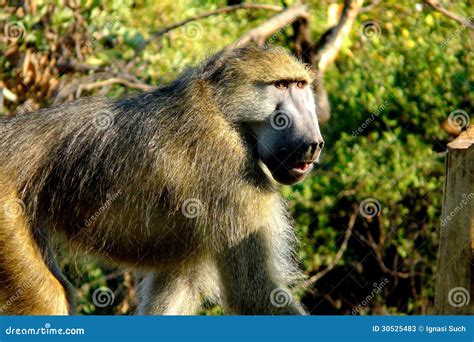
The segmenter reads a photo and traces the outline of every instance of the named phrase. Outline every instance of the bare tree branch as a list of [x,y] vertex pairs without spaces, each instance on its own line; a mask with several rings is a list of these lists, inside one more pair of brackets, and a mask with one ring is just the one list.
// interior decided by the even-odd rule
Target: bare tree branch
[[102,72],[83,77],[73,81],[65,86],[63,86],[61,91],[56,96],[54,100],[54,104],[63,102],[71,96],[76,98],[80,97],[82,91],[103,87],[115,84],[121,84],[127,87],[147,91],[156,89],[158,87],[144,83],[133,77],[123,74],[108,72]]
[[133,82],[129,80],[119,77],[113,77],[108,79],[92,83],[80,84],[77,90],[76,97],[79,97],[81,92],[85,90],[90,90],[95,88],[99,88],[114,84],[121,84],[129,88],[142,90],[147,91],[151,90],[156,89],[156,87],[144,83],[138,82]]
[[348,36],[351,30],[355,20],[361,8],[362,8],[363,0],[345,0],[341,16],[338,23],[333,27],[327,30],[322,36],[314,48],[314,57],[313,64],[317,66],[318,70],[323,74],[327,67],[333,62],[337,55],[342,45],[344,38]]
[[328,29],[321,37],[317,44],[313,43],[311,37],[310,26],[308,17],[302,17],[295,21],[293,25],[295,36],[295,50],[297,55],[306,63],[313,65],[317,71],[317,79],[314,85],[315,90],[318,118],[321,124],[329,120],[331,111],[327,93],[324,87],[323,79],[325,71],[328,65],[332,63],[337,56],[345,37],[349,35],[356,17],[362,8],[363,0],[345,0],[341,15],[336,25]]
[[362,6],[363,0],[345,0],[341,16],[337,25],[331,28],[324,34],[316,45],[312,42],[310,27],[310,17],[307,7],[303,5],[298,5],[288,8],[247,33],[230,46],[233,47],[241,46],[253,41],[258,45],[264,45],[268,37],[292,24],[294,29],[295,49],[297,55],[306,63],[313,65],[318,71],[317,79],[314,85],[317,105],[318,118],[321,123],[327,122],[330,117],[330,106],[327,94],[323,82],[323,74],[326,68],[336,57],[342,44],[343,40],[349,33],[352,27],[356,17]]
[[[230,48],[241,46],[252,41],[259,45],[264,45],[265,41],[276,32],[280,31],[292,24],[295,32],[296,52],[306,63],[314,65],[318,72],[315,88],[318,116],[321,123],[328,121],[330,116],[330,107],[327,94],[324,88],[322,76],[326,67],[336,56],[342,44],[342,40],[349,32],[355,19],[362,5],[363,0],[345,0],[341,16],[337,25],[327,31],[320,40],[318,44],[314,45],[311,39],[310,25],[309,21],[310,17],[308,9],[305,5],[297,5],[284,9],[278,6],[262,4],[254,4],[242,3],[199,14],[158,30],[148,39],[142,42],[136,50],[135,54],[125,67],[122,74],[109,74],[109,80],[103,80],[105,77],[91,75],[69,84],[58,93],[54,103],[61,102],[75,94],[80,95],[82,91],[102,87],[106,87],[116,83],[132,88],[146,90],[154,89],[154,87],[141,82],[135,79],[131,80],[128,72],[135,62],[136,58],[152,40],[190,22],[219,14],[231,12],[240,9],[263,9],[281,12],[245,34],[232,44]],[[80,69],[84,65],[75,66]]]
[[371,3],[366,6],[361,8],[360,11],[361,13],[365,13],[370,11],[375,7],[379,5],[382,1],[383,0],[373,0]]
[[302,17],[293,22],[293,26],[295,46],[295,52],[302,60],[304,62],[311,65],[312,63],[312,53],[314,45],[311,35],[310,22],[309,18]]
[[303,5],[295,5],[297,6],[290,7],[286,9],[280,13],[274,16],[259,26],[251,30],[240,38],[234,43],[230,47],[236,47],[244,45],[250,42],[254,42],[258,45],[263,45],[268,38],[269,37],[276,32],[291,24],[299,18],[309,18],[307,7]]
[[66,59],[62,57],[60,57],[57,64],[58,68],[64,73],[68,69],[75,72],[85,73],[91,71],[96,71],[94,72],[100,71],[101,67],[86,64],[73,59]]
[[[307,7],[303,5],[296,5],[285,10],[271,18],[259,26],[253,29],[244,35],[231,45],[231,47],[237,47],[253,41],[258,45],[265,45],[265,41],[276,32],[281,32],[286,26],[292,25],[295,33],[294,37],[295,41],[295,53],[306,63],[311,64],[317,67],[313,62],[313,42],[311,38],[310,25],[310,16]],[[322,76],[318,71],[317,79],[314,84],[318,116],[320,123],[328,122],[330,115],[330,107],[327,93],[324,88]]]
[[380,250],[380,244],[376,243],[370,231],[367,231],[368,238],[366,238],[361,234],[357,232],[354,233],[358,238],[372,248],[376,259],[381,269],[385,273],[389,273],[396,277],[406,279],[410,277],[409,273],[400,272],[396,270],[392,270],[388,268],[385,264],[382,254]]
[[335,257],[329,265],[323,270],[310,277],[306,283],[310,285],[314,285],[317,281],[323,277],[328,273],[335,267],[342,257],[346,249],[354,227],[358,212],[357,208],[351,215],[349,220],[348,227],[345,233],[344,239]]
[[238,5],[229,6],[215,10],[206,12],[186,19],[161,29],[152,34],[151,37],[141,43],[137,48],[134,55],[131,60],[126,67],[127,70],[132,66],[136,58],[144,49],[150,42],[158,37],[171,31],[190,22],[220,14],[232,12],[241,9],[262,9],[274,11],[281,11],[284,9],[279,6],[264,4],[259,4],[243,3]]
[[432,7],[435,10],[441,13],[447,17],[463,25],[472,30],[474,30],[473,17],[466,18],[450,11],[446,9],[440,5],[438,0],[425,0],[425,3]]

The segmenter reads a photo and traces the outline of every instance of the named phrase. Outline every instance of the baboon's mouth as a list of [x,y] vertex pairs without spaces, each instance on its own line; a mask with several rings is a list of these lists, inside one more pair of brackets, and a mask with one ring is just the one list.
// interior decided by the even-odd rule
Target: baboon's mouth
[[296,161],[298,162],[290,163],[291,170],[289,171],[292,171],[303,174],[309,172],[311,168],[312,170],[313,162],[311,161]]
[[278,182],[282,184],[289,185],[297,183],[301,181],[312,171],[314,162],[310,160],[287,161],[282,163],[280,159],[274,158],[270,158],[264,162],[270,171],[274,179]]
[[313,167],[313,162],[307,161],[304,161],[300,162],[290,163],[287,167],[288,172],[290,176],[289,177],[294,179],[293,183],[296,183],[302,180],[312,171]]

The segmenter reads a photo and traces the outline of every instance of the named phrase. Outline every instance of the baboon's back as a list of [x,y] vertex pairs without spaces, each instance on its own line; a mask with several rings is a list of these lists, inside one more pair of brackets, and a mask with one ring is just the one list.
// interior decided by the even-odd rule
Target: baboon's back
[[3,172],[10,180],[12,186],[21,196],[26,205],[28,213],[33,221],[41,219],[40,213],[52,213],[53,221],[84,222],[88,212],[83,208],[90,208],[95,203],[101,204],[112,190],[114,184],[120,183],[125,184],[132,182],[129,165],[142,166],[146,149],[142,141],[146,140],[144,112],[139,111],[129,112],[123,107],[123,100],[113,101],[97,98],[85,98],[70,103],[3,120],[4,133],[0,138],[0,158]]

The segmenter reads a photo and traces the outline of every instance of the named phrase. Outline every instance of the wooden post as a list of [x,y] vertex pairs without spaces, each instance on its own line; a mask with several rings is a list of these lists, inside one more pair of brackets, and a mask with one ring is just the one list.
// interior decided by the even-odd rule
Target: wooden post
[[470,127],[448,145],[448,151],[446,159],[446,173],[444,191],[444,197],[440,230],[440,240],[435,298],[435,314],[460,315],[474,314],[474,269],[473,265],[474,241],[474,125]]

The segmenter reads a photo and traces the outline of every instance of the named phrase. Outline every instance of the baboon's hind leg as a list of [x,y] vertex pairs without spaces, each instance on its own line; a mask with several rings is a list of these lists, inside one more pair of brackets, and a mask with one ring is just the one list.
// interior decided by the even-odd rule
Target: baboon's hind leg
[[195,261],[192,265],[188,265],[179,267],[172,267],[147,275],[140,285],[140,303],[137,312],[140,315],[195,315],[202,306],[204,297],[213,300],[217,300],[219,296],[215,282],[216,271],[214,266],[205,258],[197,260],[197,256]]
[[196,314],[202,304],[202,300],[199,276],[190,270],[174,269],[172,270],[165,270],[147,275],[140,285],[140,303],[137,312],[140,315],[192,315]]
[[8,194],[2,193],[0,197],[0,314],[27,315],[67,315],[69,311],[69,306],[64,288],[45,263],[43,256],[32,235],[21,207],[22,203],[13,193]]

